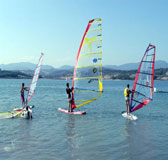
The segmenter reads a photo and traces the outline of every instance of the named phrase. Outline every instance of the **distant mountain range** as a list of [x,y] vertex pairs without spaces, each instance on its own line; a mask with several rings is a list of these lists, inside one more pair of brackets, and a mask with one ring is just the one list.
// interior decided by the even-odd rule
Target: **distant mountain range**
[[[107,65],[103,66],[103,79],[112,79],[127,80],[131,80],[135,79],[135,77],[139,64],[140,63],[130,63],[126,64],[117,66],[113,65]],[[0,73],[0,78],[14,78],[18,79],[23,78],[32,78],[36,65],[31,63],[11,63],[13,64],[4,65],[0,65],[1,68]],[[58,68],[55,68],[49,65],[43,65],[40,74],[40,78],[56,79],[60,79],[65,80],[74,78],[73,77],[73,71],[74,67],[73,66],[65,65]],[[158,80],[168,80],[168,63],[164,61],[156,61],[155,72],[155,76],[154,78]],[[94,71],[84,68],[81,73],[85,76],[90,76],[90,74]]]
[[[104,68],[112,69],[117,70],[137,70],[139,66],[140,63],[125,63],[127,64],[119,65],[103,65]],[[166,68],[168,68],[168,64],[167,62],[162,60],[159,60],[155,62],[155,69]],[[65,65],[63,66],[62,66],[59,68],[57,69],[61,69],[68,70],[75,68],[73,66]]]
[[[31,63],[27,62],[19,62],[21,63],[16,63],[4,64],[0,64],[0,69],[3,70],[12,70],[10,71],[15,70],[34,70],[36,68],[36,64]],[[43,65],[43,69],[48,70],[49,70],[56,69],[50,65]]]
[[[21,62],[19,63],[2,64],[0,64],[0,69],[3,70],[20,70],[18,71],[25,70],[34,70],[36,66],[37,65],[32,63],[26,62]],[[104,65],[103,67],[105,68],[119,70],[137,70],[139,65],[139,63],[125,63],[127,64],[119,65]],[[43,71],[49,70],[52,71],[65,70],[69,70],[73,71],[74,67],[75,66],[65,65],[64,65],[58,68],[54,68],[53,66],[49,65],[43,65],[42,68]],[[162,60],[159,60],[155,62],[155,69],[164,68],[168,68],[168,64],[167,62]]]
[[[137,70],[138,68],[140,63],[125,63],[127,64],[119,65],[103,65],[104,69],[105,68],[116,70],[126,70],[124,71],[129,70]],[[161,60],[159,60],[155,62],[155,69],[166,68],[168,68],[168,62]],[[72,70],[74,67],[75,66],[65,65],[63,66],[62,66],[59,68],[56,69]]]
[[[120,70],[137,70],[138,68],[140,63],[126,63],[128,64],[118,65],[104,65],[105,68],[113,69]],[[167,62],[162,60],[159,60],[155,62],[155,69],[164,68],[168,68],[168,63]]]

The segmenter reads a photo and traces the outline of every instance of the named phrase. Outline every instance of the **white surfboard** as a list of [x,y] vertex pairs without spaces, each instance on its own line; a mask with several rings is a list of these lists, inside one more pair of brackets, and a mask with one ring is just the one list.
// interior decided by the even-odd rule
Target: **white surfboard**
[[130,113],[130,115],[127,115],[127,112],[123,112],[122,115],[124,117],[131,120],[137,120],[138,118],[138,117]]
[[[15,108],[12,110],[17,111],[22,111],[26,108],[25,107],[21,107],[19,108]],[[35,106],[33,104],[32,106],[27,106],[30,108],[28,109],[33,109]]]

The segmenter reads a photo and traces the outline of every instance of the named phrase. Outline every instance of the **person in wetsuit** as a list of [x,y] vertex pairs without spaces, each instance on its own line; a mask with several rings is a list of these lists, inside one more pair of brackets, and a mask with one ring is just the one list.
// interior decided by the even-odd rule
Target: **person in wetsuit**
[[25,105],[24,91],[27,91],[27,87],[24,87],[24,83],[23,82],[20,90],[22,103],[22,107],[26,106]]
[[73,87],[71,88],[69,88],[69,83],[67,83],[66,86],[67,86],[66,90],[67,96],[69,103],[69,107],[68,111],[71,112],[73,112],[72,103],[72,97],[71,92],[72,94]]
[[133,91],[129,90],[129,84],[127,84],[127,86],[124,91],[125,100],[126,104],[126,107],[127,115],[130,115],[130,96],[129,98],[130,93],[133,93]]

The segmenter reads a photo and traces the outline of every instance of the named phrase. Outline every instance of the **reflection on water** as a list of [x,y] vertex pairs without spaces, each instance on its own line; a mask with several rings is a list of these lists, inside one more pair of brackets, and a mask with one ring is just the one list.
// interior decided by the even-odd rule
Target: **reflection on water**
[[75,122],[74,117],[75,119],[74,115],[70,115],[68,116],[67,127],[66,131],[67,137],[68,151],[69,153],[70,151],[70,154],[73,158],[73,154],[75,151],[76,153],[79,147],[76,141],[75,142],[75,137],[76,139],[77,135],[75,127]]
[[66,146],[67,144],[66,149],[67,147],[68,156],[65,157],[70,160],[72,159],[72,160],[76,159],[80,159],[80,154],[81,154],[79,149],[81,144],[80,145],[81,141],[81,136],[79,134],[79,129],[76,123],[78,122],[78,117],[79,119],[81,115],[80,115],[76,117],[73,115],[68,115],[67,119],[66,134],[67,141]]
[[153,134],[151,131],[151,129],[147,122],[143,123],[137,120],[138,121],[133,121],[126,119],[125,123],[125,127],[123,132],[124,140],[125,141],[127,145],[127,149],[125,152],[125,158],[126,156],[128,160],[137,159],[151,159],[155,157],[155,153],[154,138]]

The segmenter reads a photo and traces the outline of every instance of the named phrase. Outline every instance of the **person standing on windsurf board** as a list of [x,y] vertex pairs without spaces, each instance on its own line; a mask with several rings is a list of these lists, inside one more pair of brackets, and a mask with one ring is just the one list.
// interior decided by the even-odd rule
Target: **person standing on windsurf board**
[[23,82],[20,90],[22,103],[22,107],[26,106],[25,105],[24,91],[28,91],[27,87],[24,86],[24,84]]
[[67,96],[69,103],[69,107],[68,112],[73,112],[72,103],[72,95],[71,94],[73,90],[73,86],[72,88],[69,88],[69,83],[67,83],[66,86],[67,86],[66,90]]
[[134,92],[129,89],[129,84],[127,84],[127,86],[124,91],[124,95],[126,104],[126,110],[128,117],[130,114],[130,95],[129,97],[130,93],[132,93]]

